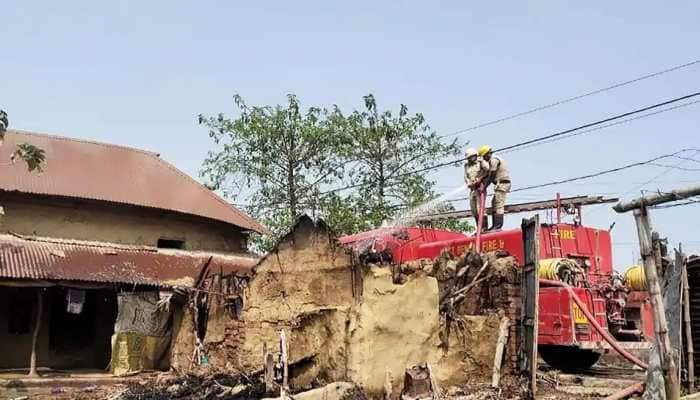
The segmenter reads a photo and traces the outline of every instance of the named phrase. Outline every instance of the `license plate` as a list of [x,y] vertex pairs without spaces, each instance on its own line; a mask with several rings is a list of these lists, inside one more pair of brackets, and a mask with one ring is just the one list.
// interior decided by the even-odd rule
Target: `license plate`
[[582,311],[576,303],[572,303],[572,312],[575,325],[576,324],[584,324],[588,323],[588,321],[586,317],[583,313]]

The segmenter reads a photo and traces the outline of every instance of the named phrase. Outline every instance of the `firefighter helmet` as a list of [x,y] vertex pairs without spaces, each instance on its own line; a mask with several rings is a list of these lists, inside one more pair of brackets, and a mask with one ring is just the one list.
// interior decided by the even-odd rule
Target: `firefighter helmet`
[[468,148],[465,153],[466,159],[477,156],[479,155],[477,150],[473,148]]
[[480,156],[483,156],[488,153],[492,152],[492,148],[488,145],[484,145],[480,147],[478,152]]

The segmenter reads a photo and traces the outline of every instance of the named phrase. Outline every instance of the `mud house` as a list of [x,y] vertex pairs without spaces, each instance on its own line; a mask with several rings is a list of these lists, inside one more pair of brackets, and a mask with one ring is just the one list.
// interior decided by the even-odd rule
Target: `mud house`
[[[352,381],[373,395],[380,396],[389,384],[400,393],[406,368],[423,363],[430,364],[437,380],[444,385],[490,383],[502,317],[510,317],[512,337],[505,352],[503,373],[511,377],[516,369],[518,342],[516,332],[520,313],[519,278],[513,256],[489,254],[492,268],[486,272],[488,278],[474,288],[481,293],[448,317],[440,308],[441,288],[456,276],[458,260],[449,260],[448,267],[430,262],[420,266],[380,265],[360,262],[355,252],[339,243],[324,222],[301,216],[289,234],[282,238],[273,249],[254,266],[247,283],[239,312],[233,313],[215,296],[206,303],[197,303],[200,325],[193,327],[192,309],[186,309],[182,324],[174,340],[172,366],[177,370],[197,371],[193,361],[194,343],[200,343],[207,360],[205,369],[230,373],[259,371],[263,368],[264,348],[271,354],[277,352],[280,332],[284,331],[288,342],[289,382],[293,390],[303,390],[334,381]],[[477,267],[467,274],[468,281],[476,278]],[[208,283],[208,289],[213,290],[219,285]],[[477,298],[491,300],[487,303],[477,302]],[[451,326],[446,324],[446,318],[453,319]]]
[[[214,271],[245,274],[256,261],[245,251],[249,232],[263,232],[263,227],[154,153],[113,145],[27,132],[9,130],[0,152],[0,160],[8,160],[16,143],[29,142],[45,150],[47,163],[42,173],[30,172],[20,163],[0,166],[0,352],[0,369],[28,368],[33,346],[36,351],[36,365],[41,368],[66,369],[70,368],[105,369],[114,353],[115,329],[130,332],[139,330],[125,323],[140,318],[147,337],[161,335],[159,355],[150,354],[150,364],[163,367],[170,363],[167,354],[173,316],[170,312],[163,318],[148,317],[149,306],[168,304],[177,288],[194,286],[203,268]],[[127,337],[122,343],[130,347],[133,341]]]

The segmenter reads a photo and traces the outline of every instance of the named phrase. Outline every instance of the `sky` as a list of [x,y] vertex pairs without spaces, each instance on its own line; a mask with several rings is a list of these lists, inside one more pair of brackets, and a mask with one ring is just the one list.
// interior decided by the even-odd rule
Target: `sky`
[[[204,127],[197,125],[197,114],[233,113],[232,95],[239,92],[249,104],[268,105],[283,103],[287,93],[296,93],[304,106],[329,106],[335,104],[348,111],[362,106],[362,96],[373,92],[381,108],[397,110],[403,102],[414,112],[422,112],[435,132],[446,133],[681,64],[700,59],[700,2],[686,1],[663,3],[623,1],[611,2],[453,2],[367,1],[339,2],[110,1],[112,2],[3,1],[0,25],[0,106],[9,112],[11,127],[150,149],[195,177],[208,150],[214,148]],[[514,188],[596,172],[687,148],[700,148],[700,108],[697,104],[585,135],[504,155],[511,169]],[[700,65],[694,66],[455,137],[462,143],[490,144],[496,148],[572,127],[700,90]],[[663,163],[692,170],[645,166],[585,181],[511,194],[511,203],[552,198],[558,190],[563,196],[601,194],[631,199],[645,190],[665,190],[700,182],[700,163],[669,158]],[[631,214],[615,214],[608,205],[584,209],[584,224],[605,228],[613,224],[615,267],[621,269],[637,261],[636,232]],[[681,241],[688,253],[700,253],[700,204],[652,211],[652,223],[675,245]],[[430,174],[440,191],[448,192],[462,183],[461,167],[448,167]],[[506,226],[519,226],[521,216],[508,215]],[[700,152],[684,154],[700,160]]]

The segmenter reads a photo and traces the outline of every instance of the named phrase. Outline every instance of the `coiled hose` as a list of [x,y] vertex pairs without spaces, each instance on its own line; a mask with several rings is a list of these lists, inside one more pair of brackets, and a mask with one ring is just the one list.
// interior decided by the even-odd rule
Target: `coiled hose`
[[647,283],[644,270],[642,266],[637,265],[633,265],[627,269],[624,273],[624,280],[627,286],[631,289],[635,291],[647,291]]

